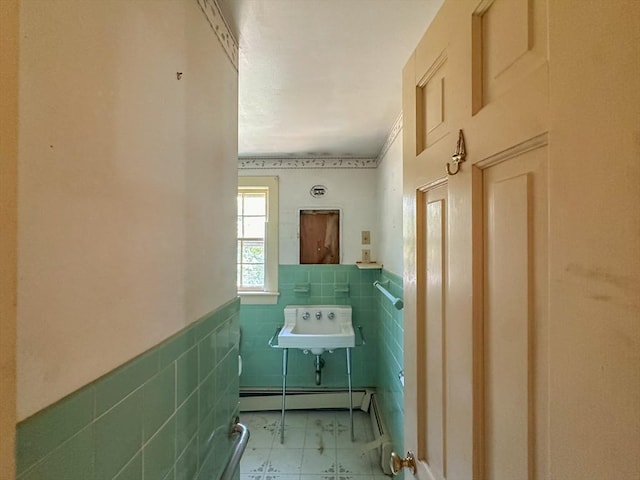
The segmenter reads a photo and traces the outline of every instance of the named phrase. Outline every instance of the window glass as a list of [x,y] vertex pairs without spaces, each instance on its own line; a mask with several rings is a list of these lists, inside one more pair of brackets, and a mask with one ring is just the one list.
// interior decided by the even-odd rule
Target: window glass
[[266,216],[266,194],[264,193],[254,194],[248,193],[244,195],[244,214],[249,215]]
[[257,192],[240,188],[238,195],[238,260],[238,281],[237,285],[239,289],[265,289],[265,245],[266,237],[265,233],[267,192]]

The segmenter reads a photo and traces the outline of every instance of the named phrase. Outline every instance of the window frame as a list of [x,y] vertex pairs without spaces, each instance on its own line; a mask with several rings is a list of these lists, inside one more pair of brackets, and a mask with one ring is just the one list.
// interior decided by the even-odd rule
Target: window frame
[[[243,304],[276,304],[279,296],[278,285],[279,251],[279,229],[278,176],[239,176],[237,192],[258,188],[267,190],[267,203],[265,229],[265,282],[263,290],[244,290],[238,289],[237,294]],[[238,238],[236,234],[236,246]]]

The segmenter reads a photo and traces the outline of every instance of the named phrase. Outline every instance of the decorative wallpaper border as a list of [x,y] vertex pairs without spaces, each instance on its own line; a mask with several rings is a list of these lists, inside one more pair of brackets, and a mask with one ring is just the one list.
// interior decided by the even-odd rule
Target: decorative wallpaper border
[[239,50],[238,43],[233,36],[229,27],[223,16],[220,8],[216,0],[196,0],[204,14],[234,67],[238,72],[238,52]]
[[239,169],[316,169],[325,168],[348,169],[377,168],[377,163],[376,158],[370,157],[291,157],[284,158],[279,157],[241,157],[239,160]]

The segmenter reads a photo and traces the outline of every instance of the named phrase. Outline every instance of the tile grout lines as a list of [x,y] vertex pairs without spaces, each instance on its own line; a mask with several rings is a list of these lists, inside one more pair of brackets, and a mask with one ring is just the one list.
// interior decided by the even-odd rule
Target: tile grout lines
[[280,412],[249,412],[241,414],[241,420],[249,427],[251,434],[248,446],[241,463],[241,480],[358,480],[387,478],[382,472],[379,463],[379,455],[376,449],[365,449],[366,445],[374,439],[367,414],[360,411],[354,411],[354,426],[356,441],[351,443],[348,412],[328,410],[310,410],[287,412],[284,446],[279,443]]

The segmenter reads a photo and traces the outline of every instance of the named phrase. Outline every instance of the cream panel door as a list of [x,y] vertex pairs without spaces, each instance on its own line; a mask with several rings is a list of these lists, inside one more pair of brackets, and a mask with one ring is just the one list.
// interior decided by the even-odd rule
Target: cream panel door
[[[640,478],[640,212],[640,177],[638,139],[640,103],[640,9],[636,0],[602,2],[526,0],[446,0],[403,70],[405,361],[405,446],[416,454],[418,479],[549,479],[608,478],[636,480]],[[453,154],[459,128],[465,133],[466,157],[457,175],[446,176],[444,167]],[[441,201],[433,187],[447,183]]]
[[[446,1],[403,71],[404,149],[405,291],[405,416],[405,445],[417,455],[417,479],[511,479],[545,478],[547,430],[539,427],[549,421],[546,405],[547,356],[543,354],[546,340],[546,283],[538,284],[546,262],[546,250],[537,237],[547,231],[546,207],[547,113],[546,2],[542,0]],[[447,177],[445,166],[454,152],[460,128],[465,134],[467,156],[458,173]],[[432,188],[446,182],[446,187]]]

